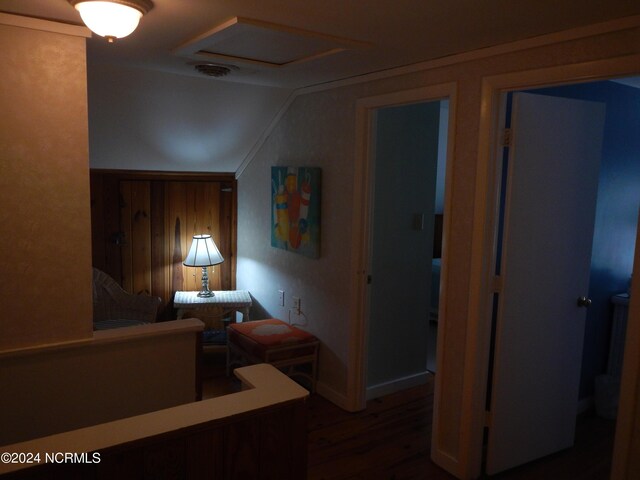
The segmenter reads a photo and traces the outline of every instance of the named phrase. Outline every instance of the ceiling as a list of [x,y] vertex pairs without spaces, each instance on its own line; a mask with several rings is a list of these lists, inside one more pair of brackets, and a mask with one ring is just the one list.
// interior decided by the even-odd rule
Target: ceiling
[[[144,16],[138,29],[131,36],[111,44],[96,35],[88,41],[89,64],[109,64],[156,70],[186,75],[201,76],[194,68],[194,61],[205,61],[229,66],[231,73],[218,80],[291,88],[303,87],[424,61],[466,51],[640,13],[640,3],[636,0],[541,0],[518,1],[508,0],[238,0],[154,0],[154,8]],[[81,24],[80,16],[66,0],[0,0],[0,11]],[[197,41],[199,36],[213,31],[216,35]]]
[[[174,171],[239,172],[251,157],[254,148],[288,102],[295,89],[358,76],[544,34],[632,15],[640,15],[640,0],[239,0],[153,0],[154,8],[143,17],[135,33],[112,44],[95,35],[87,41],[89,112],[90,164],[92,168]],[[0,12],[14,13],[82,25],[79,13],[65,0],[0,0]],[[193,63],[205,61],[225,65],[231,72],[224,77],[205,77],[195,69]]]

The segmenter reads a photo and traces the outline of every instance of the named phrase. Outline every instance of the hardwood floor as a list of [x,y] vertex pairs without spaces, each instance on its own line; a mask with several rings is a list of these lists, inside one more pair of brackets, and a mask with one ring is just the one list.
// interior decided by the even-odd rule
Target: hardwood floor
[[[450,480],[455,478],[430,461],[433,390],[433,380],[426,384],[370,401],[363,412],[347,413],[318,395],[311,395],[308,402],[308,480],[399,480],[403,479]],[[496,480],[608,480],[615,427],[615,422],[602,419],[593,415],[583,415],[578,419],[576,443],[573,448],[492,477]],[[235,391],[239,389],[239,382],[225,378],[220,368],[210,368],[204,387],[205,398]]]
[[567,480],[608,480],[610,472],[614,438],[615,434],[615,421],[602,419],[593,413],[587,413],[577,417],[575,445],[569,449],[491,477],[492,480],[536,480],[540,479]]
[[410,389],[369,402],[366,410],[356,413],[347,413],[316,394],[309,399],[308,428],[308,480],[331,479],[425,479],[442,480],[455,478],[435,465],[429,458],[432,413],[433,381],[426,385]]

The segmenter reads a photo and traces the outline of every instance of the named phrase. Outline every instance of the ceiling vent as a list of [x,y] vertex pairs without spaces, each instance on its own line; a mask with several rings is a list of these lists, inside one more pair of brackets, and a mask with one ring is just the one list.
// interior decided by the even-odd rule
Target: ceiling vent
[[232,66],[229,66],[211,63],[197,63],[193,65],[197,71],[205,75],[212,77],[223,77],[231,73],[232,69],[236,69]]

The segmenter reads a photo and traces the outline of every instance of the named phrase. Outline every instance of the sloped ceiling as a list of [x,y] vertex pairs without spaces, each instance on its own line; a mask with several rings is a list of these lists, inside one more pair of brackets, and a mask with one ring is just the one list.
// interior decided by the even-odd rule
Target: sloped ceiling
[[[131,36],[111,44],[96,35],[88,41],[88,64],[90,70],[105,68],[139,69],[156,72],[159,79],[163,74],[191,77],[210,83],[217,96],[232,97],[222,106],[208,105],[217,126],[225,111],[215,115],[215,108],[229,110],[233,97],[243,104],[242,116],[260,119],[261,125],[248,121],[247,129],[235,128],[232,139],[226,137],[215,143],[235,143],[238,147],[224,148],[225,152],[211,151],[201,168],[210,171],[233,170],[242,163],[256,139],[276,114],[290,92],[297,88],[328,82],[575,27],[640,14],[640,3],[636,0],[531,0],[525,1],[503,0],[352,0],[260,0],[154,0],[154,8],[142,18],[140,26]],[[81,24],[80,16],[66,0],[0,0],[0,11]],[[228,66],[231,73],[219,78],[204,77],[194,69],[193,62],[211,62]],[[255,112],[242,100],[242,84],[253,99],[258,95],[276,95],[277,101],[256,102]],[[223,135],[211,127],[210,136]],[[99,75],[90,76],[91,81],[101,81]]]

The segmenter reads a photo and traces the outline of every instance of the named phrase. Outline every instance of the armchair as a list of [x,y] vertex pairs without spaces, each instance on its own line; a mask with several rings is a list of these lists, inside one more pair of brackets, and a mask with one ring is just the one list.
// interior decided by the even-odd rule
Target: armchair
[[122,289],[116,281],[104,272],[95,268],[93,270],[93,319],[94,323],[109,320],[136,320],[142,322],[155,322],[161,298],[147,295],[137,295],[131,294]]

